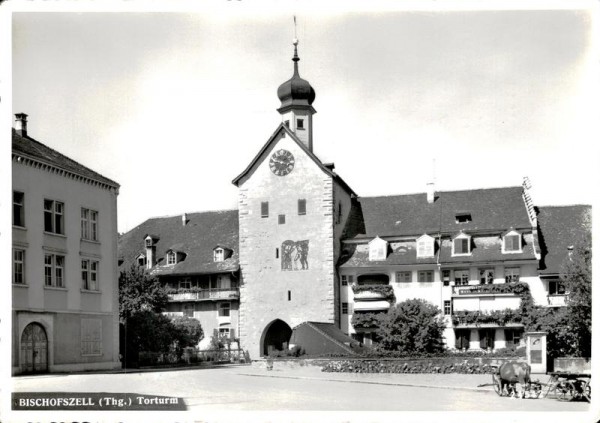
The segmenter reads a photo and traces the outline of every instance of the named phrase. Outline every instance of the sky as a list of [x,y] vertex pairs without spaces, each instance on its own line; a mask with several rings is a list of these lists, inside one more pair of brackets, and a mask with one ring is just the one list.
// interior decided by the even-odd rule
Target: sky
[[227,7],[160,13],[115,9],[116,13],[83,12],[75,13],[13,12],[12,17],[12,113],[24,112],[30,116],[27,134],[121,184],[118,200],[118,230],[124,233],[151,217],[202,211],[237,208],[237,189],[231,182],[247,166],[280,123],[277,87],[291,77],[294,32],[293,17],[296,13],[301,75],[315,88],[314,151],[323,162],[334,162],[338,173],[360,197],[424,192],[426,184],[434,178],[436,189],[444,191],[520,185],[527,175],[533,184],[533,201],[538,205],[592,204],[600,157],[598,143],[598,49],[593,9],[527,10],[438,10],[349,7],[306,8],[293,1],[279,8],[261,9],[230,1]]

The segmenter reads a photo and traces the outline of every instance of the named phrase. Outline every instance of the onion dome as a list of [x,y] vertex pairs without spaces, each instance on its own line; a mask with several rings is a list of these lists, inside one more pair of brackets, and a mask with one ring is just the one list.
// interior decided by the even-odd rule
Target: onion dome
[[308,81],[300,78],[298,68],[298,61],[300,60],[297,53],[298,40],[294,38],[294,56],[292,59],[294,63],[294,73],[292,78],[280,85],[277,91],[277,94],[281,102],[281,106],[280,110],[292,106],[311,106],[314,100],[316,95],[315,91]]

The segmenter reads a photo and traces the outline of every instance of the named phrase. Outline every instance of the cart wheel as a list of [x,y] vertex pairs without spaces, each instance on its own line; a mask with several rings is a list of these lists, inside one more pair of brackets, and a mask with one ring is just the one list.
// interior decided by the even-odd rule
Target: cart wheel
[[588,383],[584,390],[583,395],[588,402],[591,402],[591,387]]
[[574,395],[574,388],[571,383],[567,382],[562,382],[557,388],[557,396],[559,400],[566,401],[570,401],[573,399]]

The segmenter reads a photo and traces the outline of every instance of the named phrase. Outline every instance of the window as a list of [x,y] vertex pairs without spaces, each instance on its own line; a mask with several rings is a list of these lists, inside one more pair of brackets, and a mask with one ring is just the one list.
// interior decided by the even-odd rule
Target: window
[[216,262],[220,262],[224,261],[224,250],[221,248],[216,248],[214,251],[214,261]]
[[348,311],[348,303],[346,302],[342,302],[342,314],[346,315],[349,314]]
[[566,294],[566,290],[564,285],[561,281],[557,280],[552,280],[548,282],[548,294],[551,295],[562,295]]
[[298,202],[298,215],[306,215],[306,199],[299,199]]
[[44,273],[45,286],[52,287],[57,287],[61,288],[64,287],[64,263],[65,257],[61,255],[49,254],[45,254]]
[[444,315],[451,315],[451,301],[449,300],[445,300],[444,303]]
[[25,227],[24,214],[24,193],[16,191],[13,191],[13,226]]
[[443,284],[444,286],[448,286],[450,285],[451,275],[450,270],[446,269],[444,270],[442,270],[442,278]]
[[494,269],[479,269],[479,276],[480,284],[493,284],[494,280]]
[[417,258],[429,257],[433,257],[434,253],[434,239],[427,234],[421,236],[421,237],[417,239]]
[[348,284],[348,279],[347,275],[342,275],[341,278],[341,282],[342,286],[347,286]]
[[504,252],[521,252],[521,235],[513,231],[508,234],[504,236],[504,242],[503,244]]
[[495,334],[495,329],[491,328],[491,329],[487,328],[485,329],[479,329],[480,343],[480,348],[484,350],[491,350],[494,348]]
[[219,337],[223,339],[227,339],[230,338],[230,332],[231,334],[230,328],[219,328]]
[[517,347],[520,345],[522,337],[523,331],[520,329],[504,329],[506,342],[506,346],[509,347]]
[[520,270],[519,268],[506,268],[505,271],[505,282],[508,283],[515,282],[519,282]]
[[472,221],[472,218],[470,213],[457,213],[455,217],[456,217],[456,223],[467,223]]
[[304,119],[297,119],[297,129],[304,129]]
[[469,329],[457,329],[459,330],[455,330],[455,348],[458,349],[469,349],[470,343],[470,336],[471,330]]
[[279,248],[276,248],[275,251],[275,258],[278,259],[279,257]]
[[193,317],[194,313],[194,304],[192,303],[185,303],[183,307],[183,315],[187,317]]
[[466,235],[462,234],[458,236],[453,240],[453,255],[468,255],[471,253],[470,248],[470,237]]
[[284,122],[285,126],[289,128],[289,124],[291,122],[289,120],[285,120]]
[[261,218],[268,218],[269,214],[269,203],[267,202],[261,202]]
[[279,216],[278,214],[278,224],[285,224],[285,216],[284,214],[280,214]]
[[291,292],[292,291],[288,290],[288,301],[291,301]]
[[82,288],[82,289],[90,291],[99,291],[98,276],[99,265],[98,261],[83,259],[81,262]]
[[21,249],[13,249],[13,274],[12,283],[17,284],[25,284],[25,279],[24,275],[25,267],[25,251]]
[[229,317],[230,315],[230,310],[231,306],[229,302],[225,302],[220,304],[219,305],[218,313],[219,317]]
[[85,356],[102,355],[102,319],[81,319],[81,355]]
[[98,231],[98,212],[85,208],[81,208],[81,238],[87,240],[97,241]]
[[167,254],[167,265],[172,265],[176,264],[176,253],[173,251],[169,251]]
[[418,271],[418,282],[433,282],[433,271]]
[[64,204],[53,200],[44,200],[44,229],[46,232],[58,234],[64,234]]
[[146,247],[152,247],[153,245],[153,239],[151,237],[147,237],[145,240],[145,243]]
[[407,283],[413,282],[412,281],[412,272],[410,271],[398,271],[400,272],[396,272],[396,282]]
[[191,287],[191,278],[187,277],[185,278],[181,278],[183,279],[179,280],[178,285],[179,289],[190,289]]
[[458,286],[468,285],[469,279],[469,270],[456,270],[455,269],[454,274],[455,285]]

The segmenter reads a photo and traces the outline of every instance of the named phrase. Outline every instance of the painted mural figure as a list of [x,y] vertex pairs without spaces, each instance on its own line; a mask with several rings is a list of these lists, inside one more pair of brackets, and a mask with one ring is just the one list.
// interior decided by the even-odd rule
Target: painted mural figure
[[282,253],[282,270],[288,270],[292,271],[297,270],[308,270],[308,259],[309,241],[305,240],[297,241],[287,240],[282,243],[281,249]]

